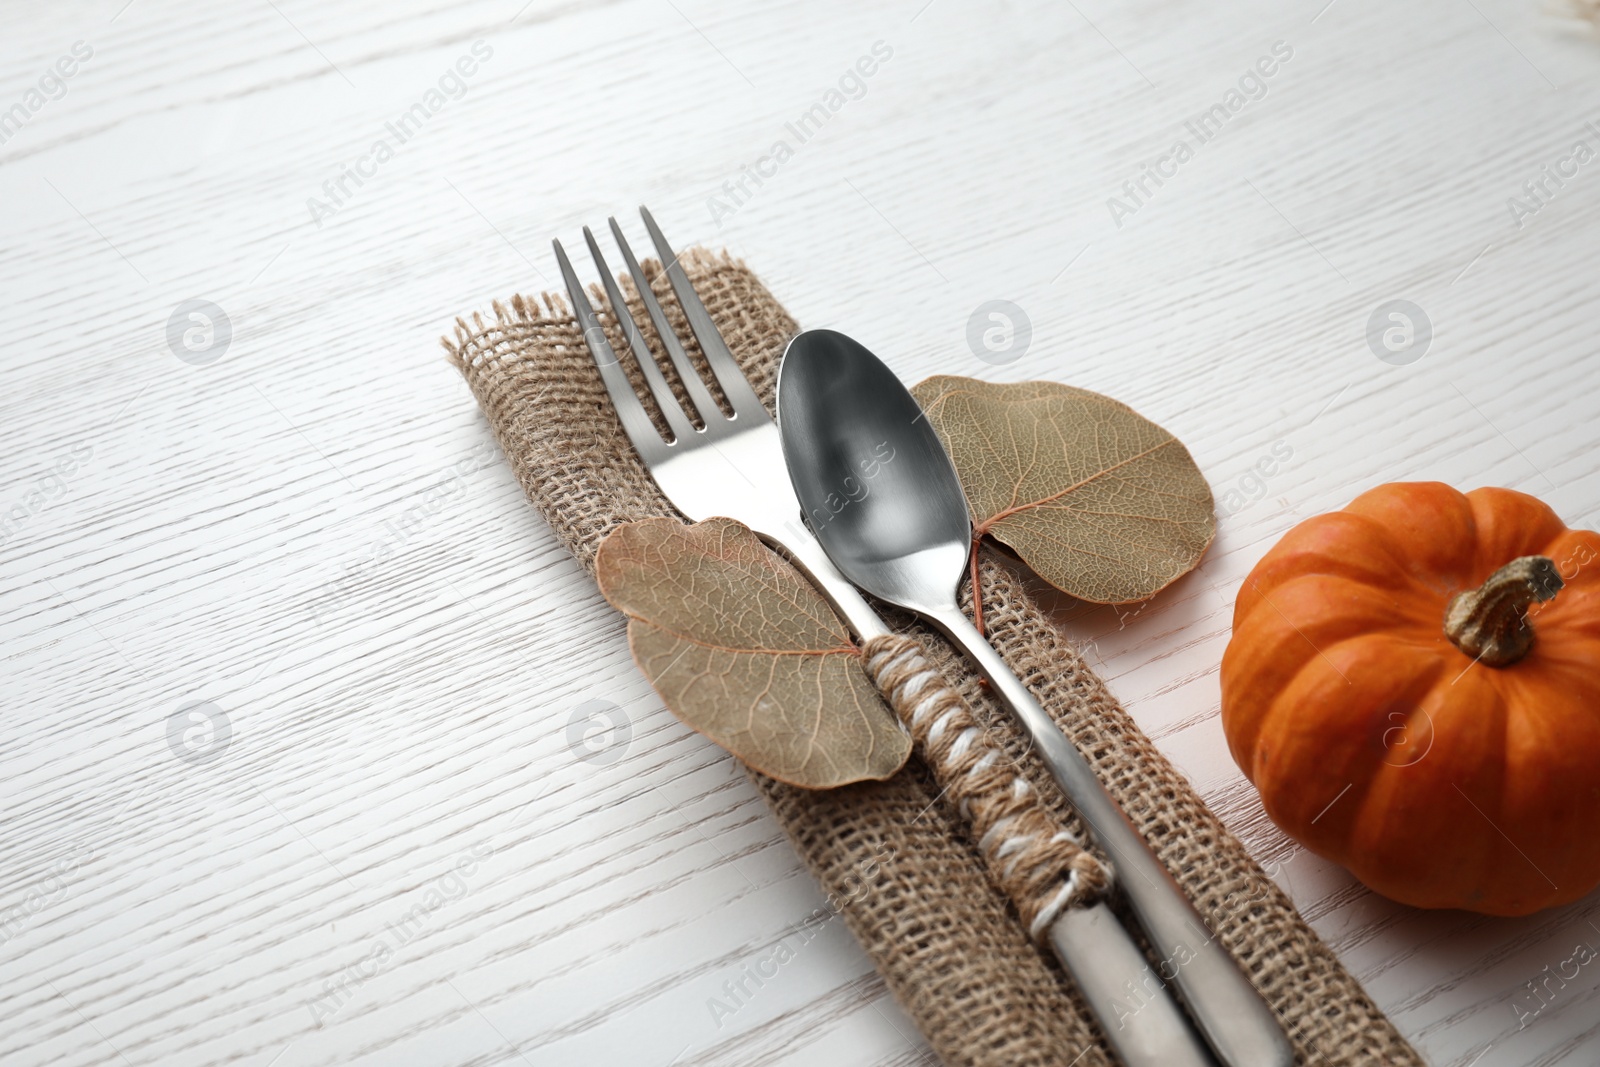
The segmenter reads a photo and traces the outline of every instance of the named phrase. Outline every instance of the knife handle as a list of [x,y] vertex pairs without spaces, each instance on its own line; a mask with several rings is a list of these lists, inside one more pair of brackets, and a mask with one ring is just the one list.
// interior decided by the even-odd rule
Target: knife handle
[[1029,734],[1033,747],[1116,868],[1119,886],[1161,963],[1162,977],[1171,979],[1197,1027],[1223,1067],[1292,1067],[1294,1051],[1273,1013],[1226,950],[1212,936],[1191,903],[1083,757],[990,644],[955,606],[928,617],[977,664]]
[[1109,1042],[1128,1067],[1216,1067],[1205,1046],[1131,937],[1101,900],[1111,889],[1110,872],[1048,812],[975,718],[969,706],[928,662],[917,640],[888,633],[863,642],[866,670],[907,728],[946,796],[971,823],[971,833],[993,881],[1011,898],[1033,940],[1049,945],[1084,997]]
[[1097,1017],[1108,1041],[1127,1067],[1216,1067],[1216,1062],[1129,935],[1103,901],[1088,907],[1065,910],[1050,928],[1049,937],[1052,948]]

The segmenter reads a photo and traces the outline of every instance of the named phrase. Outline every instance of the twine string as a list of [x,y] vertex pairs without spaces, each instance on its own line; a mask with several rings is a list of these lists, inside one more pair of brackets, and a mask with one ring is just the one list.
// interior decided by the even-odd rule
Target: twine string
[[1101,900],[1111,887],[1111,871],[1041,805],[1031,786],[1009,766],[1000,749],[991,744],[967,703],[927,661],[916,639],[891,633],[869,639],[862,650],[868,673],[910,732],[939,783],[971,826],[989,875],[1014,903],[1031,937],[1041,942],[1056,918],[1066,909],[1088,906]]

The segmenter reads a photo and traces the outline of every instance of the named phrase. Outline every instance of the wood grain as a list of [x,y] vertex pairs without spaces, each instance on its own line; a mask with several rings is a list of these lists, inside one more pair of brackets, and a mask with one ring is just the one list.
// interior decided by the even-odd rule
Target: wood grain
[[[1282,531],[1380,481],[1423,477],[1539,493],[1574,525],[1600,521],[1591,274],[1600,243],[1600,162],[1586,165],[1518,226],[1507,204],[1600,122],[1600,41],[1524,0],[1390,6],[1370,0],[1127,1],[716,5],[703,0],[396,0],[381,7],[285,0],[220,8],[188,0],[13,6],[0,111],[22,101],[80,40],[93,54],[0,145],[0,313],[9,343],[0,365],[0,608],[6,712],[0,724],[0,1059],[9,1064],[914,1064],[922,1045],[838,923],[797,931],[822,900],[731,761],[664,713],[627,658],[622,625],[525,504],[437,341],[458,314],[552,285],[549,239],[626,212],[647,201],[676,242],[727,246],[749,260],[804,324],[847,328],[913,381],[935,373],[1061,380],[1116,396],[1180,436],[1222,496],[1245,485],[1204,565],[1141,610],[1069,607],[1062,615],[1144,727],[1202,788],[1430,1061],[1451,1067],[1595,1063],[1600,967],[1583,966],[1518,1027],[1528,987],[1600,937],[1596,899],[1515,922],[1404,910],[1278,835],[1228,757],[1217,720],[1216,671],[1237,583]],[[1293,51],[1250,102],[1117,226],[1107,204],[1281,40]],[[881,40],[893,55],[728,216],[708,206]],[[1422,306],[1435,330],[1427,355],[1405,367],[1379,361],[1365,339],[1373,309],[1397,297]],[[980,362],[966,344],[967,317],[988,299],[1014,301],[1032,320],[1032,347],[1005,367]],[[233,338],[213,362],[185,362],[167,343],[168,318],[192,298],[224,309]],[[231,740],[212,762],[179,759],[168,721],[198,701],[225,712]],[[785,937],[796,956],[724,1018],[707,1005]],[[394,152],[317,223],[307,203],[388,135]],[[611,748],[568,719],[595,699],[620,708],[631,735]],[[453,96],[439,82],[480,40],[491,53]],[[385,131],[433,90],[442,100],[402,143]],[[1258,489],[1248,475],[1281,441],[1292,453]]]

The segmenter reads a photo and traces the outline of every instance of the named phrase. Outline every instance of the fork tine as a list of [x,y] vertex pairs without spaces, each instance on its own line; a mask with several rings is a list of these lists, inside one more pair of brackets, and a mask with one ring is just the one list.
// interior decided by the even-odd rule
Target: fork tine
[[559,240],[554,240],[553,246],[566,287],[585,340],[627,436],[648,466],[664,460],[669,454],[668,447],[651,421],[619,362],[579,281]]
[[592,258],[601,275],[602,283],[615,318],[621,326],[656,403],[669,425],[675,439],[680,441],[693,436],[696,431],[673,394],[629,310],[589,227],[585,226],[583,232]]
[[730,401],[736,415],[754,419],[771,418],[735,360],[687,277],[676,254],[667,242],[647,208],[641,206],[640,211],[650,236],[663,263],[675,294],[721,388]]
[[655,329],[708,432],[713,432],[715,423],[724,422],[724,416],[675,333],[665,315],[616,220],[613,216],[608,223]]

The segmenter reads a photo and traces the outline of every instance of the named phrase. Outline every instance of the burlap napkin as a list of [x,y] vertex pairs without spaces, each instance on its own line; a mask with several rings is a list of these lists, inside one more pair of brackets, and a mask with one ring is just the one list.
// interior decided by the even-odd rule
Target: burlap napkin
[[[1095,1067],[1116,1063],[1086,1008],[1052,958],[1028,941],[1018,917],[989,879],[958,815],[941,798],[924,765],[916,758],[892,780],[812,793],[751,774],[802,857],[900,1002],[946,1065]],[[1027,598],[1019,575],[987,560],[981,569],[989,634],[998,650],[1085,755],[1194,901],[1215,937],[1237,958],[1284,1023],[1302,1064],[1421,1065],[1423,1061],[1189,785],[1141,732],[1075,650]],[[591,572],[598,543],[621,522],[674,514],[624,436],[580,335],[563,302],[547,295],[541,302],[519,296],[458,324],[446,347],[476,396],[525,493],[574,556]],[[693,284],[761,396],[770,404],[778,358],[797,325],[743,263],[694,249],[682,258]],[[903,619],[1061,820],[1076,829],[1077,821],[1005,712],[932,631]],[[690,336],[658,265],[645,266],[681,337]],[[622,337],[608,321],[617,351],[626,351]],[[648,321],[634,302],[635,320]]]

